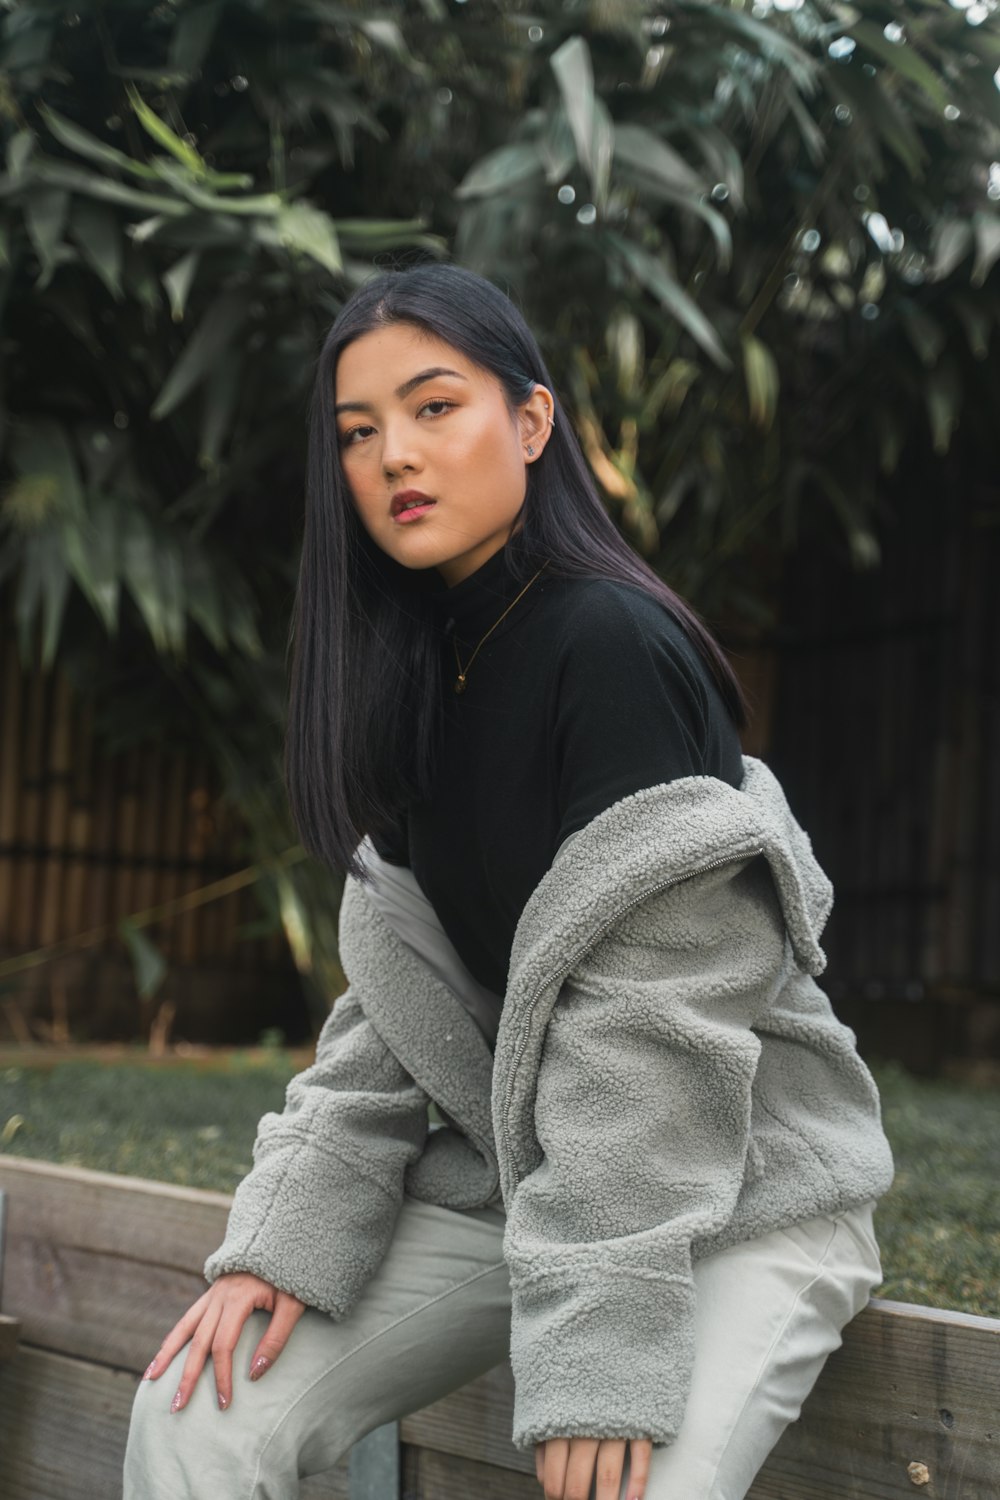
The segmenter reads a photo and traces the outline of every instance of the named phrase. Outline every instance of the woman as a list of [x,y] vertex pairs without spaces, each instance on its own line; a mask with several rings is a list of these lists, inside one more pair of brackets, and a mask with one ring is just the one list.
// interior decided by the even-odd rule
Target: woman
[[531,333],[510,301],[486,280],[453,266],[427,265],[373,277],[342,308],[319,357],[310,425],[307,520],[296,609],[287,762],[290,801],[305,845],[347,876],[340,914],[340,951],[350,983],[322,1030],[315,1064],[290,1083],[284,1112],[262,1117],[251,1172],[237,1189],[224,1243],[205,1264],[210,1287],[168,1335],[137,1392],[126,1462],[126,1497],[289,1497],[373,1427],[428,1404],[510,1356],[515,1380],[514,1434],[550,1500],[738,1500],[882,1274],[871,1211],[893,1176],[874,1083],[815,980],[832,891],[770,770],[739,751],[744,702],[724,655],[695,615],[625,544],[604,511]]

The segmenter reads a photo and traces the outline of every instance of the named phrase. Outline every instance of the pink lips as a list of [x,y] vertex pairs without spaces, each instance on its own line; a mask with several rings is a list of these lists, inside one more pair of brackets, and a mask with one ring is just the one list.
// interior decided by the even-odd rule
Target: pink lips
[[[395,494],[392,499],[391,511],[393,519],[399,521],[414,519],[426,513],[435,502],[431,498],[416,490],[405,490]],[[426,502],[422,504],[411,505],[409,509],[402,509],[407,503],[412,501]]]

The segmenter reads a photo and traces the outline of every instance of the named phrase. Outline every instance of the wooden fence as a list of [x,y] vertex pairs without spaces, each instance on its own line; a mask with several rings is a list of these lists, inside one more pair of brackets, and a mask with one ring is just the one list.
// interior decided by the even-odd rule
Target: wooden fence
[[[94,733],[92,704],[79,697],[58,665],[47,673],[23,671],[10,630],[0,636],[0,956],[21,954],[108,925],[110,939],[24,974],[4,1000],[1,1022],[16,1041],[66,1040],[71,1036],[127,1035],[131,1014],[141,1034],[150,1018],[140,1014],[129,962],[115,929],[122,918],[192,892],[251,863],[240,818],[222,802],[211,762],[187,748],[148,743],[113,755],[100,750]],[[146,929],[171,968],[162,996],[211,1026],[212,1012],[231,1000],[251,1018],[296,982],[284,934],[253,935],[265,915],[253,888],[244,888]]]
[[[14,1358],[0,1362],[0,1492],[10,1500],[111,1500],[120,1493],[122,1455],[136,1380],[164,1333],[204,1287],[199,1274],[204,1258],[221,1240],[230,1200],[224,1195],[0,1156],[0,1184],[10,1202],[5,1309],[20,1319],[22,1342]],[[1000,1492],[1000,1321],[875,1300],[847,1328],[843,1347],[831,1356],[797,1423],[787,1430],[753,1486],[749,1500],[899,1500],[917,1494],[928,1500],[996,1500]],[[326,1476],[303,1484],[302,1500],[443,1500],[540,1500],[532,1459],[511,1444],[513,1382],[505,1363],[442,1401],[373,1434]],[[383,1460],[381,1490],[367,1484],[372,1460]]]

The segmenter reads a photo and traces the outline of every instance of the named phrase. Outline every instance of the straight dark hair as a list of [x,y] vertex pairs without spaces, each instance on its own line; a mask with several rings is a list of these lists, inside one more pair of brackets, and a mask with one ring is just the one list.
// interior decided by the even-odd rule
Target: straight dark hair
[[318,358],[309,414],[304,535],[290,641],[291,663],[285,773],[291,809],[303,846],[335,871],[369,879],[355,851],[365,835],[388,834],[409,802],[428,794],[440,727],[440,623],[428,593],[442,582],[437,570],[408,570],[376,546],[362,525],[343,474],[334,412],[336,367],[340,353],[352,340],[390,324],[409,324],[443,340],[500,382],[511,417],[540,382],[553,394],[555,423],[543,452],[527,469],[525,500],[505,549],[506,565],[517,582],[527,582],[543,559],[549,559],[547,575],[603,578],[637,586],[661,603],[685,630],[703,658],[738,729],[747,723],[746,701],[727,657],[696,613],[639,557],[616,529],[602,501],[534,338],[518,308],[490,281],[452,264],[428,263],[375,274],[345,302],[327,334]]

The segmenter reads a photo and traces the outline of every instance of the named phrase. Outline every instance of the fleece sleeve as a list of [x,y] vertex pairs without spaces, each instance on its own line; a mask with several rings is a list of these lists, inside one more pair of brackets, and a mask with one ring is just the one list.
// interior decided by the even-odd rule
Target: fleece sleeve
[[207,1260],[204,1273],[210,1282],[227,1272],[248,1271],[338,1319],[345,1317],[388,1249],[402,1200],[404,1171],[422,1152],[428,1128],[427,1097],[397,1061],[365,1016],[351,988],[337,1001],[320,1034],[315,1062],[289,1083],[284,1111],[262,1116],[253,1150],[253,1168],[236,1190],[223,1244]]
[[675,1439],[687,1399],[694,1355],[691,1241],[719,1230],[730,1218],[748,1166],[751,1093],[760,1044],[750,1027],[774,996],[786,963],[785,927],[765,860],[750,858],[681,882],[633,908],[575,965],[561,987],[545,1033],[535,1099],[535,1129],[542,1159],[512,1192],[504,1243],[512,1290],[511,1358],[515,1382],[513,1441],[522,1450],[553,1437],[645,1438],[665,1444]]

